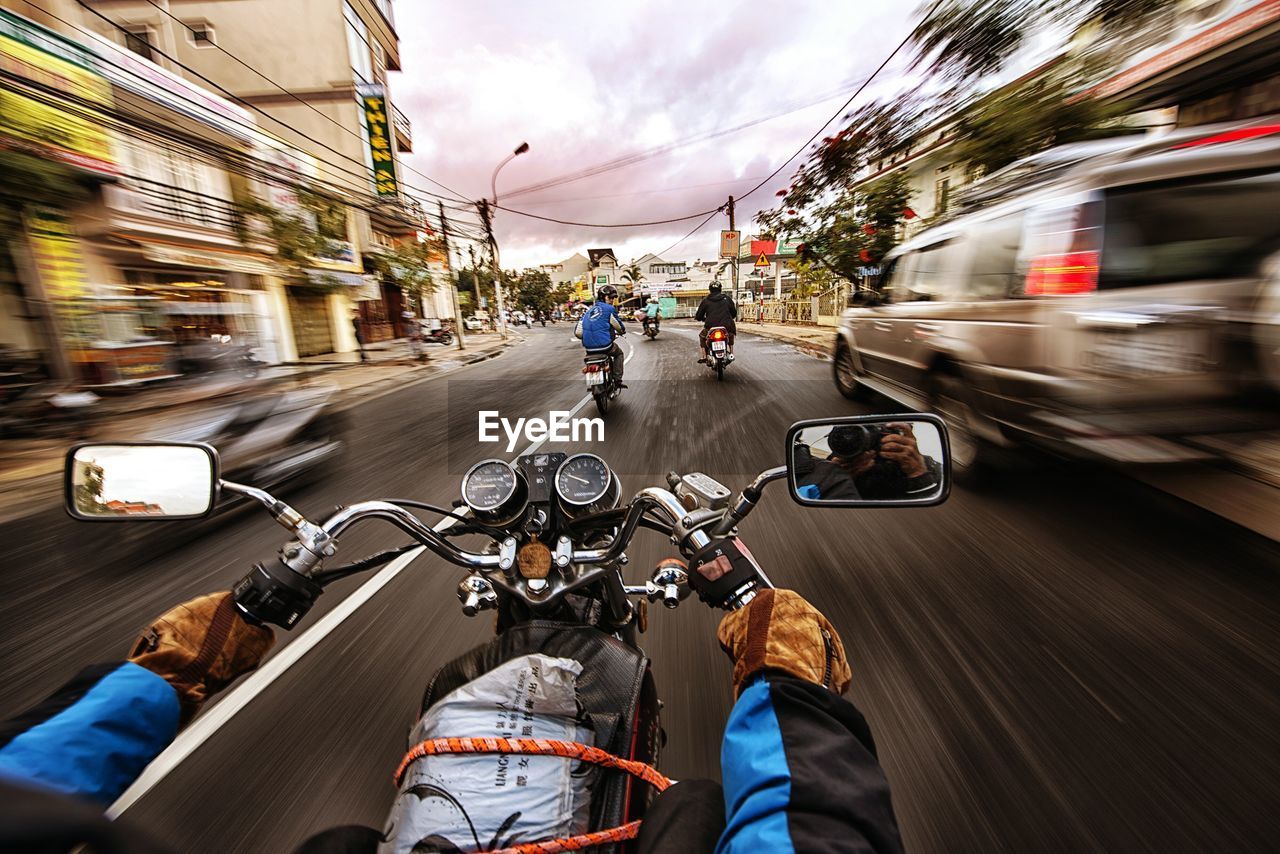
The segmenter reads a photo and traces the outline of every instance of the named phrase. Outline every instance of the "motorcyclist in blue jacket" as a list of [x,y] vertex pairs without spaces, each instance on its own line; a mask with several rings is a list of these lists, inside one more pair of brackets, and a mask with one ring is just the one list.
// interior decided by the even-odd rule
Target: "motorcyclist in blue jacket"
[[618,296],[616,288],[611,285],[605,285],[598,290],[596,301],[585,311],[575,331],[575,335],[581,339],[585,349],[590,352],[608,352],[611,358],[611,370],[620,387],[627,388],[622,382],[624,365],[624,353],[615,341],[617,336],[626,334],[626,329],[614,305]]
[[[839,636],[826,618],[793,590],[762,590],[746,608],[726,614],[716,634],[732,661],[736,701],[725,728],[721,757],[723,785],[691,779],[667,788],[648,809],[634,849],[640,853],[678,851],[772,852],[777,851],[897,852],[902,848],[885,776],[878,764],[870,731],[859,710],[841,697],[852,677]],[[270,629],[245,622],[226,592],[204,596],[169,611],[139,637],[127,662],[86,669],[37,708],[0,725],[0,851],[63,851],[84,843],[102,852],[166,851],[124,820],[109,822],[97,811],[114,801],[212,694],[257,666],[275,639]],[[348,826],[325,831],[309,840],[298,852],[374,853],[382,835],[372,827]],[[697,574],[711,583],[732,570],[727,558],[719,557],[699,567]],[[734,539],[739,555],[755,562],[741,542]]]

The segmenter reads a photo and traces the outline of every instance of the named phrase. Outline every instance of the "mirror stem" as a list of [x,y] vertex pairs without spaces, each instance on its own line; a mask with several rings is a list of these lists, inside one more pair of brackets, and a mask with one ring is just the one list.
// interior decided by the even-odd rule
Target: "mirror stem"
[[290,531],[296,533],[301,525],[305,523],[306,519],[292,507],[277,499],[264,490],[247,485],[221,480],[220,487],[232,493],[241,495],[256,500],[266,508],[277,522]]
[[717,538],[725,536],[753,510],[762,495],[763,487],[769,483],[787,476],[787,466],[779,466],[761,472],[739,495],[736,504],[725,517],[711,529],[710,535]]

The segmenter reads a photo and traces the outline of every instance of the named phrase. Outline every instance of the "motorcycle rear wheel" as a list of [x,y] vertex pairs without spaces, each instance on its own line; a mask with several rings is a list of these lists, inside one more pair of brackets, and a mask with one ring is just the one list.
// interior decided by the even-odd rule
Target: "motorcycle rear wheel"
[[610,395],[607,391],[593,391],[592,393],[598,411],[601,416],[606,415],[609,409]]

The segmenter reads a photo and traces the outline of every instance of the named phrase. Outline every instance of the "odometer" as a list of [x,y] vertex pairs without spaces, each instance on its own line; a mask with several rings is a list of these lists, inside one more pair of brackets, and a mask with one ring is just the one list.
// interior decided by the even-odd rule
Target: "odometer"
[[465,503],[475,511],[485,513],[496,510],[512,498],[517,488],[517,476],[515,470],[506,462],[499,460],[487,460],[477,464],[468,471],[462,480],[462,496]]
[[612,478],[612,474],[606,463],[597,456],[590,454],[578,454],[567,459],[558,469],[555,480],[556,489],[561,499],[570,504],[580,506],[589,505],[598,501],[607,494]]

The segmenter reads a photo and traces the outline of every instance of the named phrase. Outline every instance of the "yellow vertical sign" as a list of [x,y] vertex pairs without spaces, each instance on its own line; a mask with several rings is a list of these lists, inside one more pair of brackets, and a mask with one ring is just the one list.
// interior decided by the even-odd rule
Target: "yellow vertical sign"
[[61,320],[62,336],[74,346],[88,346],[95,336],[96,322],[86,298],[89,294],[88,278],[78,239],[66,215],[56,209],[40,206],[30,206],[25,214],[28,242],[32,256],[46,299]]

